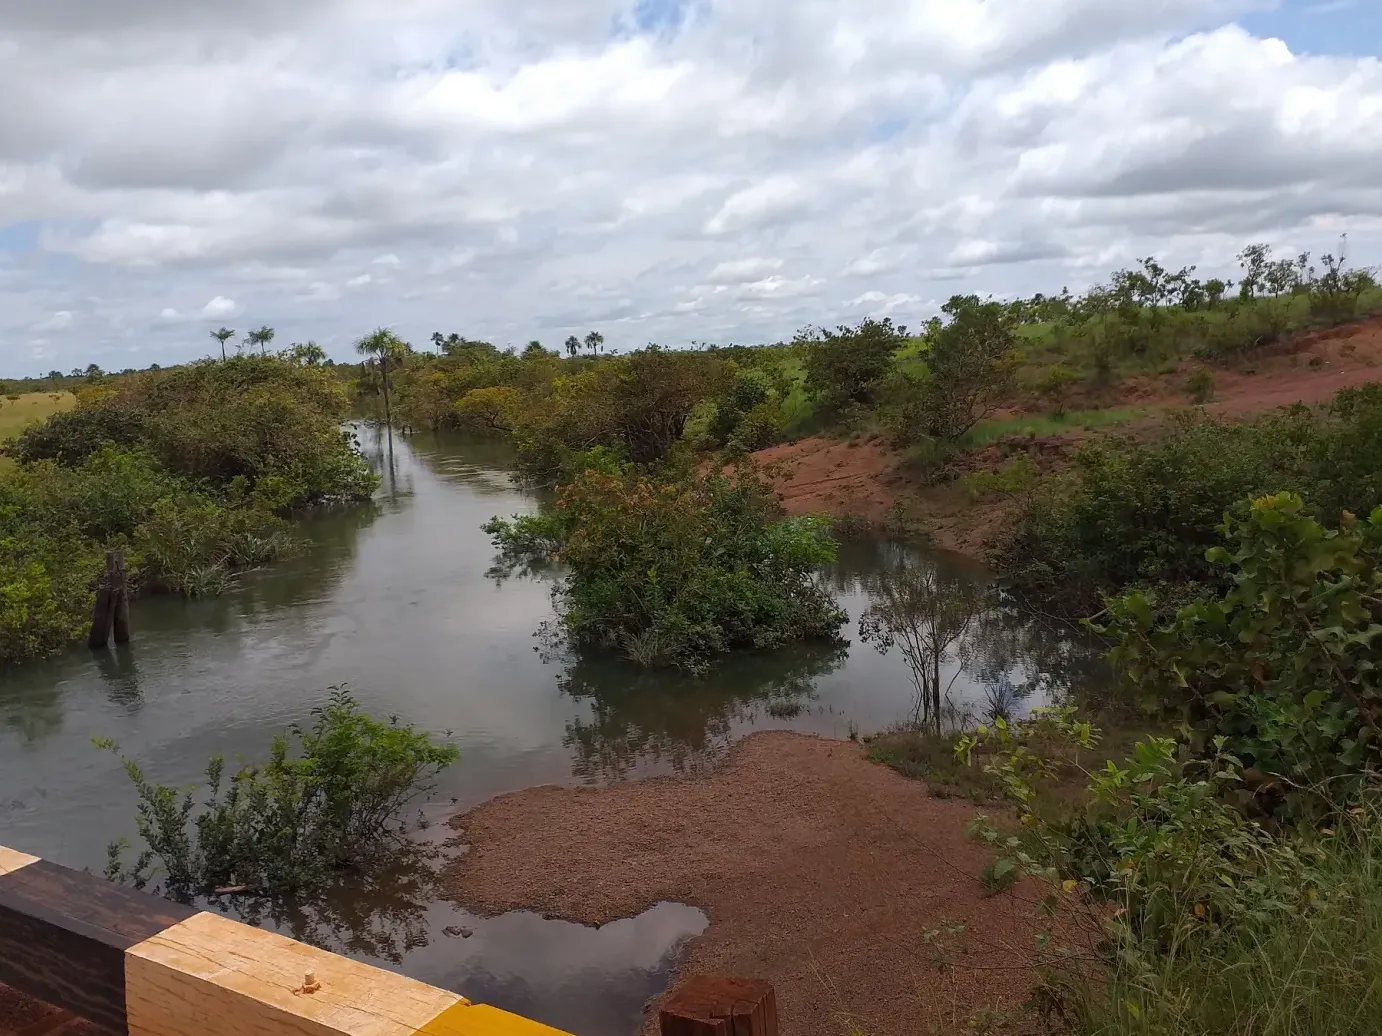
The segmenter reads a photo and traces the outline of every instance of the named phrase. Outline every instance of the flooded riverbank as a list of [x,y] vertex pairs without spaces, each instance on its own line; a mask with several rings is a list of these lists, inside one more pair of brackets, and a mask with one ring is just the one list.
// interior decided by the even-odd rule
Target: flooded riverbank
[[[91,747],[91,737],[112,737],[159,782],[195,783],[213,752],[259,759],[276,731],[306,718],[332,685],[347,684],[369,711],[452,734],[463,755],[420,812],[430,831],[451,814],[502,793],[544,784],[602,784],[667,772],[698,773],[714,765],[736,739],[753,730],[783,728],[837,737],[884,728],[909,716],[913,699],[904,664],[856,641],[847,651],[815,649],[733,659],[704,678],[641,671],[614,659],[545,659],[533,634],[551,612],[549,580],[491,579],[492,549],[480,525],[493,515],[533,510],[540,501],[509,483],[506,450],[494,444],[420,437],[386,444],[362,431],[370,459],[386,476],[375,506],[316,516],[306,525],[307,549],[292,561],[245,577],[234,592],[209,600],[147,599],[134,603],[134,640],[127,651],[94,655],[84,650],[0,675],[0,842],[71,866],[101,868],[109,840],[134,834],[132,790],[112,757]],[[559,1004],[555,981],[521,963],[532,934],[519,925],[482,928],[422,901],[393,925],[402,933],[396,962],[367,939],[346,950],[473,996],[480,975],[494,974],[495,1003],[520,1010],[525,996]],[[992,617],[951,693],[979,708],[995,690],[1030,689],[1036,697],[1079,677],[1087,653],[1014,613]],[[846,545],[828,577],[855,622],[897,548],[865,542]],[[611,954],[608,975],[666,975],[665,958],[690,930],[643,921],[636,952]],[[581,1036],[618,1036],[624,1023],[590,1021]],[[376,910],[365,900],[346,921],[362,926]],[[446,927],[473,928],[475,939],[449,939]],[[572,962],[602,957],[572,948]],[[643,997],[644,982],[624,999]]]

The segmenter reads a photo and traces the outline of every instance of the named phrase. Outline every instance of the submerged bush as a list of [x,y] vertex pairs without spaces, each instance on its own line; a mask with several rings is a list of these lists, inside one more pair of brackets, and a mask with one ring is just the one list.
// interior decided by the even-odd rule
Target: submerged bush
[[538,515],[493,520],[485,526],[509,566],[556,558],[567,570],[554,592],[565,633],[578,645],[613,648],[643,665],[702,668],[719,655],[738,648],[775,648],[801,640],[836,640],[846,616],[816,576],[817,569],[835,559],[835,547],[825,520],[805,518],[784,519],[770,489],[756,475],[745,472],[658,478],[628,471],[589,471],[561,489],[555,507]]
[[[138,792],[137,831],[145,846],[128,868],[123,864],[124,842],[111,845],[106,877],[143,887],[159,879],[165,895],[184,900],[226,889],[269,895],[309,895],[345,868],[366,869],[380,852],[402,838],[401,813],[408,802],[431,788],[434,776],[458,759],[458,750],[408,726],[378,721],[363,713],[352,695],[335,687],[327,704],[315,710],[311,727],[294,726],[274,739],[267,763],[244,767],[227,778],[223,756],[212,757],[206,769],[208,799],[199,811],[190,792],[150,782],[137,762],[121,757],[122,766]],[[98,745],[120,753],[113,741],[98,741]]]

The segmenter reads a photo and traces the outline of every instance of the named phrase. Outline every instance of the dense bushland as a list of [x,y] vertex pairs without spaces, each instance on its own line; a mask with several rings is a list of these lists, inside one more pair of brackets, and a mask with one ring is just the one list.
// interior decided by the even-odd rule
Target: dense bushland
[[367,498],[376,480],[340,426],[348,400],[336,381],[325,372],[278,358],[248,356],[131,376],[82,390],[76,408],[25,430],[4,449],[18,466],[0,473],[0,662],[18,661],[58,651],[77,636],[89,618],[95,579],[108,549],[124,550],[137,589],[202,594],[220,591],[236,572],[271,560],[293,546],[287,517],[299,509],[327,501]]
[[742,648],[777,648],[797,641],[836,640],[846,617],[816,573],[836,555],[825,521],[808,518],[784,519],[769,487],[754,472],[645,474],[607,462],[602,469],[592,467],[560,489],[555,506],[540,514],[493,520],[486,526],[507,565],[557,560],[565,571],[554,592],[563,631],[575,644],[615,649],[643,665],[701,669],[726,651]]
[[[1055,924],[1042,1000],[1075,1031],[1093,1033],[1328,1033],[1371,1030],[1382,1017],[1382,999],[1371,976],[1382,954],[1382,897],[1375,886],[1382,819],[1376,785],[1382,754],[1377,725],[1382,703],[1374,670],[1382,604],[1382,507],[1365,520],[1346,515],[1337,529],[1317,522],[1298,495],[1282,493],[1245,501],[1218,529],[1224,541],[1207,558],[1217,575],[1166,620],[1142,590],[1112,600],[1102,632],[1114,644],[1110,656],[1126,693],[1161,713],[1176,712],[1186,721],[1173,736],[1146,738],[1125,762],[1100,763],[1098,731],[1065,706],[1016,725],[1001,721],[960,740],[958,755],[985,768],[1023,812],[1017,833],[981,819],[974,828],[998,853],[990,873],[1008,882],[1025,873],[1046,884]],[[1075,805],[1043,793],[1073,779],[1086,785]]]
[[1071,614],[1087,615],[1099,610],[1099,594],[1135,585],[1192,585],[1215,579],[1204,552],[1218,541],[1216,531],[1227,508],[1246,497],[1287,489],[1305,494],[1322,518],[1335,519],[1343,509],[1365,514],[1382,502],[1382,387],[1370,385],[1341,392],[1328,406],[1315,409],[1297,406],[1241,422],[1220,421],[1188,412],[1173,419],[1159,437],[1149,442],[1121,436],[1085,448],[1076,455],[1074,470],[1064,481],[1046,483],[1042,494],[1029,494],[1010,538],[993,552],[995,564],[1029,600]]

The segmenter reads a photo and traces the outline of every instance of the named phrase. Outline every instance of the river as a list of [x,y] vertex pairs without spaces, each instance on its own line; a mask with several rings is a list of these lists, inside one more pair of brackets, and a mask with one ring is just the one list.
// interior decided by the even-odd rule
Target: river
[[[448,815],[499,793],[545,783],[604,782],[667,772],[693,773],[714,763],[734,739],[757,729],[788,728],[838,737],[881,729],[910,715],[913,696],[902,659],[854,640],[847,653],[818,648],[732,659],[705,678],[643,672],[614,659],[550,658],[534,632],[552,613],[549,578],[497,579],[489,574],[494,552],[480,526],[490,517],[534,510],[540,501],[509,481],[507,449],[499,444],[421,436],[388,442],[361,428],[366,454],[384,477],[375,505],[319,515],[306,522],[307,549],[290,561],[246,576],[232,593],[210,600],[142,599],[131,610],[135,636],[127,649],[96,654],[80,649],[48,662],[0,672],[0,843],[72,866],[101,870],[110,839],[133,835],[133,791],[112,756],[93,747],[92,737],[112,737],[155,781],[195,783],[211,754],[262,758],[274,733],[307,717],[332,685],[347,685],[370,711],[452,734],[462,754],[418,815],[433,834]],[[523,914],[479,920],[445,903],[377,904],[366,896],[333,922],[336,948],[587,1036],[632,1036],[643,1003],[666,983],[678,944],[706,923],[700,912],[671,903],[596,931]],[[1089,651],[1009,608],[983,622],[951,692],[955,703],[981,713],[989,697],[1018,695],[1019,711],[1090,674]],[[900,547],[867,542],[845,544],[828,577],[855,623]],[[393,932],[383,943],[348,930],[373,924]]]

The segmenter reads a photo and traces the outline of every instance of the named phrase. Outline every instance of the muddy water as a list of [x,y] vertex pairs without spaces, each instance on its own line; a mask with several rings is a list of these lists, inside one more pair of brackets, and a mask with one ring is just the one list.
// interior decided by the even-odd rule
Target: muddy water
[[[135,602],[133,644],[118,652],[75,651],[48,663],[0,672],[0,842],[73,866],[100,869],[109,840],[132,833],[132,792],[112,757],[91,747],[93,736],[112,737],[159,782],[193,783],[212,752],[259,757],[276,731],[307,716],[332,685],[347,684],[372,712],[452,733],[463,754],[417,817],[432,832],[446,815],[499,793],[543,783],[601,782],[711,766],[734,739],[756,729],[789,728],[837,736],[883,728],[910,715],[913,697],[903,663],[856,641],[847,651],[799,649],[777,655],[737,658],[705,679],[642,672],[613,659],[547,658],[533,632],[551,614],[550,581],[492,578],[492,549],[479,526],[492,515],[534,510],[540,501],[510,484],[505,449],[492,444],[419,437],[382,444],[362,430],[367,454],[385,477],[375,505],[316,517],[307,525],[308,550],[290,562],[247,576],[236,591],[213,601],[154,599]],[[664,985],[677,947],[705,923],[699,912],[671,904],[597,931],[521,915],[483,920],[395,891],[363,895],[333,916],[336,948],[589,1036],[633,1033],[642,1003]],[[951,694],[957,705],[981,711],[989,698],[1019,696],[1019,710],[1089,674],[1088,650],[1010,610],[991,615],[969,644]],[[828,577],[855,621],[897,553],[889,544],[848,544]]]

